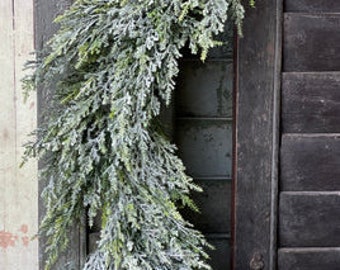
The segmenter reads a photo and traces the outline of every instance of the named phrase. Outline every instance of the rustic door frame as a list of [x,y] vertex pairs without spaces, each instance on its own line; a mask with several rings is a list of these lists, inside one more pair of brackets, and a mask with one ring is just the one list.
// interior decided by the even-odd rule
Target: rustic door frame
[[246,14],[243,29],[244,38],[237,38],[235,67],[236,72],[235,85],[235,110],[234,153],[233,220],[232,243],[233,250],[232,259],[232,269],[238,270],[251,269],[263,269],[272,270],[276,269],[277,245],[277,215],[278,193],[278,174],[280,118],[280,85],[282,52],[281,48],[283,0],[270,0],[256,1],[256,8],[249,7],[248,1],[245,0]]

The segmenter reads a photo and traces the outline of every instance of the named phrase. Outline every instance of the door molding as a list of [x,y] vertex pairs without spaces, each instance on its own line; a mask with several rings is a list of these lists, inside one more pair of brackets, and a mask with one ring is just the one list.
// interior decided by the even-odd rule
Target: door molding
[[[232,262],[232,269],[238,270],[249,269],[265,269],[272,270],[276,269],[277,245],[277,216],[278,194],[278,173],[280,122],[280,87],[282,48],[281,50],[283,4],[282,0],[265,0],[256,2],[256,8],[247,7],[243,30],[244,38],[238,38],[236,48],[235,109],[234,151],[233,222],[232,243],[233,247]],[[247,0],[244,6],[249,6]]]

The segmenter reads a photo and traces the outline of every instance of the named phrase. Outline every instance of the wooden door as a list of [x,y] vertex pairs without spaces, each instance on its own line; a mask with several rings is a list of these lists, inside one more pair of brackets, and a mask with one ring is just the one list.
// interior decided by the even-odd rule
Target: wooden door
[[278,270],[292,269],[301,270],[331,270],[340,269],[340,91],[340,2],[336,0],[319,0],[307,1],[286,0],[284,10],[283,55],[282,92],[282,134],[280,172],[279,231]]

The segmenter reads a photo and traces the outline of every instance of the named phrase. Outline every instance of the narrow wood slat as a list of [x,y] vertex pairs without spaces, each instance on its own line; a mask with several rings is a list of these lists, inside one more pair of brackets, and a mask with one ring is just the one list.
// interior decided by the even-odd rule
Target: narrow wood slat
[[340,12],[340,1],[336,0],[285,0],[285,8],[284,8],[286,12]]
[[230,264],[231,250],[230,243],[230,239],[211,237],[207,236],[207,239],[210,244],[214,246],[215,250],[207,250],[208,254],[209,254],[211,259],[208,262],[211,266],[213,270],[229,270],[231,269]]
[[230,233],[230,224],[231,206],[230,208],[231,200],[231,182],[227,180],[224,181],[220,180],[195,180],[196,183],[203,188],[203,192],[197,193],[192,193],[192,197],[196,204],[200,210],[200,213],[193,212],[192,210],[186,209],[182,212],[185,219],[191,222],[196,228],[205,233]]
[[340,132],[340,73],[283,73],[282,84],[282,124],[284,133],[313,133]]
[[[49,39],[54,35],[58,28],[57,24],[53,23],[54,18],[61,13],[72,4],[73,0],[35,0],[35,45],[37,50],[41,50],[46,44]],[[84,226],[79,224],[72,228],[72,230],[69,235],[69,246],[66,252],[62,253],[53,269],[81,269],[85,261],[86,243],[85,228],[81,227]],[[54,89],[42,89],[39,86],[38,93],[38,126],[44,122],[43,116],[47,116],[46,120],[48,121],[48,113],[46,113],[49,109],[50,96]],[[43,269],[45,266],[46,257],[45,250],[46,237],[39,237],[39,269]],[[45,213],[45,211],[42,201],[39,204],[39,219],[41,220]],[[39,190],[41,191],[45,185],[45,181],[39,181]]]
[[231,178],[232,136],[232,128],[231,123],[221,121],[191,120],[178,120],[176,127],[176,141],[179,151],[179,155],[183,160],[189,175],[197,177],[217,177],[222,176],[227,178]]
[[186,61],[181,63],[176,91],[176,106],[178,116],[225,117],[232,117],[232,98],[233,76],[233,67],[232,63],[220,62],[208,62],[204,64],[198,61]]
[[235,221],[233,235],[234,250],[233,255],[233,269],[250,269],[250,264],[257,253],[261,256],[266,269],[275,269],[276,237],[276,209],[277,171],[278,118],[279,114],[278,103],[278,98],[281,61],[281,26],[282,2],[278,0],[256,1],[256,9],[247,8],[244,26],[244,38],[239,40],[237,54],[238,58],[237,67],[237,92],[235,144],[235,172],[234,176],[235,188],[234,212],[233,216]]
[[335,71],[340,70],[340,14],[309,14],[287,13],[284,18],[284,26],[283,63],[283,71]]
[[340,263],[340,248],[284,248],[278,250],[278,270],[338,270]]
[[330,135],[324,136],[319,134],[314,136],[294,135],[296,136],[285,135],[282,137],[280,170],[281,174],[280,183],[280,187],[282,191],[306,190],[340,190],[340,135]]
[[340,217],[339,213],[340,197],[340,192],[336,193],[321,193],[323,192],[297,193],[284,192],[280,194],[279,215],[279,238],[281,247],[336,247],[340,246]]

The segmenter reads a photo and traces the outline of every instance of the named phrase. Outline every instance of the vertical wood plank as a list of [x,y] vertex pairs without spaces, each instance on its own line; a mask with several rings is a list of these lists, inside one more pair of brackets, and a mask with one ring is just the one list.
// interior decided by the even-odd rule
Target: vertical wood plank
[[234,213],[233,218],[235,223],[233,233],[233,270],[246,269],[256,270],[265,269],[272,270],[276,269],[276,237],[277,187],[278,177],[277,173],[279,126],[279,91],[281,67],[282,0],[266,0],[256,2],[256,9],[248,8],[245,18],[244,27],[244,37],[239,42],[237,56],[236,117],[234,173]]
[[[73,1],[71,0],[35,0],[35,41],[36,49],[40,50],[45,46],[47,42],[57,30],[59,26],[52,22],[55,17],[63,12],[66,8],[70,6]],[[86,254],[86,240],[85,229],[79,224],[75,226],[70,235],[70,243],[67,252],[61,255],[54,268],[55,269],[69,270],[77,269],[81,269],[81,266],[84,262]],[[43,115],[46,116],[46,111],[48,111],[50,96],[54,89],[38,89],[38,125],[44,121]],[[46,259],[46,255],[44,252],[46,239],[40,237],[39,242],[39,260],[40,268],[43,269]],[[44,217],[45,210],[42,202],[39,202],[39,221]],[[44,187],[44,181],[42,178],[39,183],[39,194]]]
[[20,80],[23,76],[22,68],[30,53],[33,49],[33,0],[9,0],[0,2],[0,26],[3,34],[0,46],[1,71],[2,77],[0,84],[1,119],[0,124],[1,136],[0,145],[0,176],[1,192],[0,199],[1,203],[0,230],[0,266],[9,270],[14,269],[33,270],[38,269],[38,239],[31,240],[37,231],[38,220],[37,197],[37,163],[33,160],[23,169],[19,168],[23,151],[22,145],[27,139],[27,134],[36,127],[36,105],[34,96],[28,103],[23,104],[21,84]]

